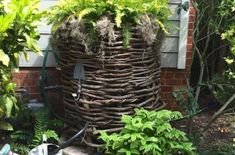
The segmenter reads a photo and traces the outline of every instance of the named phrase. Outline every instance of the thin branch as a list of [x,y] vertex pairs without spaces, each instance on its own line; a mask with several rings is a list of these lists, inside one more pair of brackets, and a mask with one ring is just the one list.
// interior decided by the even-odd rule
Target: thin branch
[[213,53],[220,49],[228,46],[230,44],[226,44],[224,45],[223,45],[217,48],[212,50],[205,58],[205,60],[209,58]]
[[203,133],[205,133],[209,128],[214,121],[224,113],[230,111],[234,110],[235,108],[235,107],[225,110],[232,102],[235,98],[235,92],[227,101],[217,112],[213,115],[209,122],[203,130]]

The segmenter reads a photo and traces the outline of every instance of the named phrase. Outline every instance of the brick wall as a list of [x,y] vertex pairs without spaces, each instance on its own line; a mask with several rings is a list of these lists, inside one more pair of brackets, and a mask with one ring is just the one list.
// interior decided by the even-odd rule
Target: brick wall
[[[13,81],[16,83],[18,88],[22,88],[26,89],[28,93],[29,99],[36,99],[40,102],[41,98],[39,86],[39,81],[41,73],[41,68],[21,68],[19,73],[14,73],[13,77]],[[48,79],[46,82],[47,85],[51,85],[52,86],[60,83],[59,78],[59,72],[54,68],[48,68],[47,71]],[[57,99],[56,97],[55,99]]]
[[[186,79],[189,77],[190,73],[190,66],[192,58],[192,50],[193,46],[192,37],[193,30],[195,19],[195,11],[191,5],[190,10],[189,26],[188,35],[188,40],[186,58],[187,58],[186,63],[186,69],[180,70],[179,70],[175,68],[167,69],[162,69],[161,78],[161,92],[162,100],[167,103],[169,107],[175,108],[177,106],[172,95],[173,91],[183,87],[186,87],[187,85]],[[14,82],[16,82],[17,86],[20,87],[26,88],[28,90],[28,94],[30,99],[34,99],[41,100],[39,88],[39,78],[41,69],[39,68],[21,68],[19,73],[15,73],[13,79]],[[59,73],[54,69],[56,68],[49,68],[48,70],[48,74],[49,78],[48,85],[54,85],[59,83]],[[58,92],[51,92],[50,90],[50,95],[53,101],[57,103],[61,102],[60,95],[59,97],[55,97]]]

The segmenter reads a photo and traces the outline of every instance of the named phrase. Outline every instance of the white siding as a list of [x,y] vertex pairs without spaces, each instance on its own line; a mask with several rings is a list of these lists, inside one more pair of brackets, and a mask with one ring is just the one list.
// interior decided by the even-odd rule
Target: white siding
[[[172,12],[172,14],[169,18],[170,23],[173,25],[170,31],[170,35],[165,38],[162,48],[161,47],[162,55],[161,61],[162,63],[162,67],[167,68],[174,68],[183,69],[185,68],[186,56],[187,39],[188,23],[189,13],[182,10],[180,16],[177,12],[178,6],[181,3],[183,3],[188,0],[170,0],[169,2],[169,6]],[[45,25],[40,26],[39,31],[41,33],[41,37],[39,41],[40,46],[43,51],[48,50],[52,51],[51,50],[50,41],[50,36],[51,26],[49,26],[45,24]],[[41,67],[43,62],[43,57],[37,55],[33,53],[28,54],[31,61],[27,62],[22,58],[20,62],[20,66],[23,67]],[[57,3],[56,2],[56,0],[41,0],[42,4],[41,9],[45,10]],[[56,66],[56,63],[52,53],[50,53],[49,56],[47,66],[50,67]]]

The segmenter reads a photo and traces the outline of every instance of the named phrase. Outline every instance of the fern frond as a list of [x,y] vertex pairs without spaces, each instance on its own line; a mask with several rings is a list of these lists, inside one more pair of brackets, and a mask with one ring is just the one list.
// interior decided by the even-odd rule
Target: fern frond
[[130,29],[131,31],[131,29],[129,25],[128,25],[124,27],[123,28],[123,45],[126,49],[128,46],[130,41],[131,35]]
[[26,143],[30,141],[33,134],[32,132],[25,130],[20,130],[13,132],[10,136],[12,141],[18,142],[21,141],[26,142]]
[[116,25],[119,29],[121,27],[122,19],[122,18],[125,14],[118,9],[116,9],[116,13],[115,20]]
[[34,131],[36,134],[39,133],[46,131],[48,129],[49,119],[50,121],[49,117],[49,113],[48,110],[44,109],[42,109],[38,111],[34,114],[35,119],[34,130]]
[[32,142],[31,147],[34,147],[40,145],[42,142],[42,137],[43,135],[41,131],[40,133],[36,133],[33,138]]
[[166,29],[165,25],[160,21],[157,19],[156,18],[156,22],[164,32],[168,35],[170,34]]
[[57,133],[53,130],[48,130],[44,132],[43,135],[44,135],[48,138],[46,139],[52,139],[58,141],[59,139],[59,137]]
[[30,148],[26,145],[15,143],[11,143],[11,147],[14,152],[19,154],[24,155],[28,154],[28,153],[30,150]]
[[59,137],[57,133],[53,130],[47,130],[43,132],[39,132],[34,135],[32,143],[32,147],[34,147],[42,143],[43,137],[44,134],[46,136],[48,140],[54,140],[58,141],[59,139]]
[[91,13],[97,11],[93,8],[87,8],[85,9],[84,9],[81,11],[77,13],[76,14],[77,18],[78,16],[78,21],[79,21],[85,16]]

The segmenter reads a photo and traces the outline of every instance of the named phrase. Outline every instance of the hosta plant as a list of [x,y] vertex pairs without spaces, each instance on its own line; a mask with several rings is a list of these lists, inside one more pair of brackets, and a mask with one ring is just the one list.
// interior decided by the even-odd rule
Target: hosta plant
[[187,138],[185,133],[172,127],[170,121],[181,118],[183,116],[178,112],[173,112],[168,110],[154,111],[149,111],[142,109],[135,109],[135,116],[122,115],[122,122],[124,123],[124,127],[120,133],[114,133],[109,135],[104,131],[100,131],[101,136],[100,137],[105,143],[103,147],[105,154],[119,155],[123,154],[130,155],[135,155],[133,154],[140,155],[164,155],[187,154],[194,154],[194,148]]
[[11,125],[5,121],[12,117],[14,117],[18,109],[16,102],[17,102],[14,94],[15,84],[11,82],[12,72],[17,70],[19,65],[19,58],[21,54],[28,60],[27,51],[33,51],[39,53],[40,50],[37,44],[37,40],[39,39],[39,34],[36,29],[43,14],[38,10],[39,4],[39,0],[0,0],[0,129],[9,130],[13,129]]

